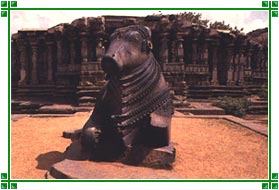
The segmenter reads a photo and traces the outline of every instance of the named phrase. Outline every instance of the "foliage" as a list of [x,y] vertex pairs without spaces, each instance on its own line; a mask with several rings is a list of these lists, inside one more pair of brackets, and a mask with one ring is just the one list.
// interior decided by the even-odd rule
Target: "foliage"
[[[187,20],[200,25],[203,25],[212,29],[227,30],[231,30],[229,31],[237,35],[238,34],[239,34],[244,30],[243,28],[239,29],[238,30],[237,26],[233,27],[230,26],[230,24],[225,24],[225,22],[223,21],[221,22],[217,21],[213,22],[209,23],[209,22],[209,20],[205,19],[201,19],[202,15],[201,13],[189,12],[182,12],[184,13],[179,13],[177,16],[182,18],[183,19]],[[208,22],[209,24],[208,26]]]
[[180,13],[177,15],[183,19],[187,20],[200,25],[208,26],[209,20],[206,19],[204,20],[201,19],[202,14],[193,12],[183,12],[185,13]]
[[235,34],[239,34],[244,30],[243,28],[239,29],[238,29],[236,25],[233,29],[230,25],[231,24],[225,24],[225,22],[224,21],[220,22],[216,21],[214,23],[210,23],[209,27],[213,29],[226,30],[231,30],[229,31]]
[[214,100],[212,101],[212,105],[223,108],[225,110],[226,114],[230,114],[235,116],[242,117],[245,115],[248,109],[251,104],[251,102],[246,99],[242,98],[236,98],[228,97],[224,96],[226,97],[218,97],[217,100]]

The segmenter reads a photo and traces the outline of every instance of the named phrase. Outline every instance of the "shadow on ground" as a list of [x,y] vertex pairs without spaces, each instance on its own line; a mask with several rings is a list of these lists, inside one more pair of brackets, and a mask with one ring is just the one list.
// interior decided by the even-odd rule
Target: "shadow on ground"
[[45,153],[39,155],[36,159],[38,163],[36,167],[38,169],[45,170],[49,170],[53,164],[54,164],[63,160],[64,160],[64,153],[63,153],[56,151],[53,151]]

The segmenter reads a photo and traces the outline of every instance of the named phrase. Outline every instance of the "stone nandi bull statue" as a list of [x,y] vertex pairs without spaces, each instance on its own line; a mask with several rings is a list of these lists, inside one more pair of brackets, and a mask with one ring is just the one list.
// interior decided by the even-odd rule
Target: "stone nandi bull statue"
[[136,146],[140,146],[156,148],[169,145],[169,131],[171,119],[173,112],[172,102],[167,85],[161,72],[160,66],[152,54],[151,32],[149,28],[144,26],[135,25],[117,29],[111,36],[110,41],[110,45],[101,63],[102,68],[106,74],[107,81],[97,98],[96,104],[93,113],[88,120],[82,129],[81,138],[82,149],[88,152],[91,160],[102,161],[112,161],[118,159],[123,153],[127,147]]

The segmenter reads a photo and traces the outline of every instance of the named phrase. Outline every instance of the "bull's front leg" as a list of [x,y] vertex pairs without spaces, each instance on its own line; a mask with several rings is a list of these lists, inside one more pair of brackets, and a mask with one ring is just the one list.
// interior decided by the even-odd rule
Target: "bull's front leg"
[[85,124],[82,130],[81,137],[81,142],[83,150],[84,151],[90,153],[94,152],[94,150],[96,150],[99,143],[100,143],[100,139],[102,132],[100,126],[97,125],[92,119],[92,117],[91,116]]

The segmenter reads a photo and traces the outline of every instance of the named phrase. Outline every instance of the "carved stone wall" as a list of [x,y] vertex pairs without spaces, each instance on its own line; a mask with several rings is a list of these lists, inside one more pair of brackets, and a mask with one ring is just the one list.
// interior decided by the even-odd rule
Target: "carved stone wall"
[[69,97],[71,99],[76,100],[91,96],[92,89],[97,89],[104,83],[104,74],[100,66],[100,62],[109,44],[109,35],[117,28],[137,24],[142,24],[148,26],[152,32],[153,51],[155,56],[160,63],[164,74],[171,88],[179,95],[183,90],[180,85],[186,81],[187,85],[198,86],[214,86],[219,85],[232,86],[237,85],[241,86],[250,85],[267,85],[268,72],[267,47],[249,39],[245,34],[232,34],[232,32],[213,29],[187,21],[178,15],[172,16],[172,18],[168,15],[154,15],[143,17],[105,16],[96,18],[92,17],[76,19],[70,24],[59,24],[46,30],[21,30],[12,36],[12,81],[13,97],[30,96],[36,95],[36,91],[31,89],[48,87],[50,91],[50,96],[45,98]]

